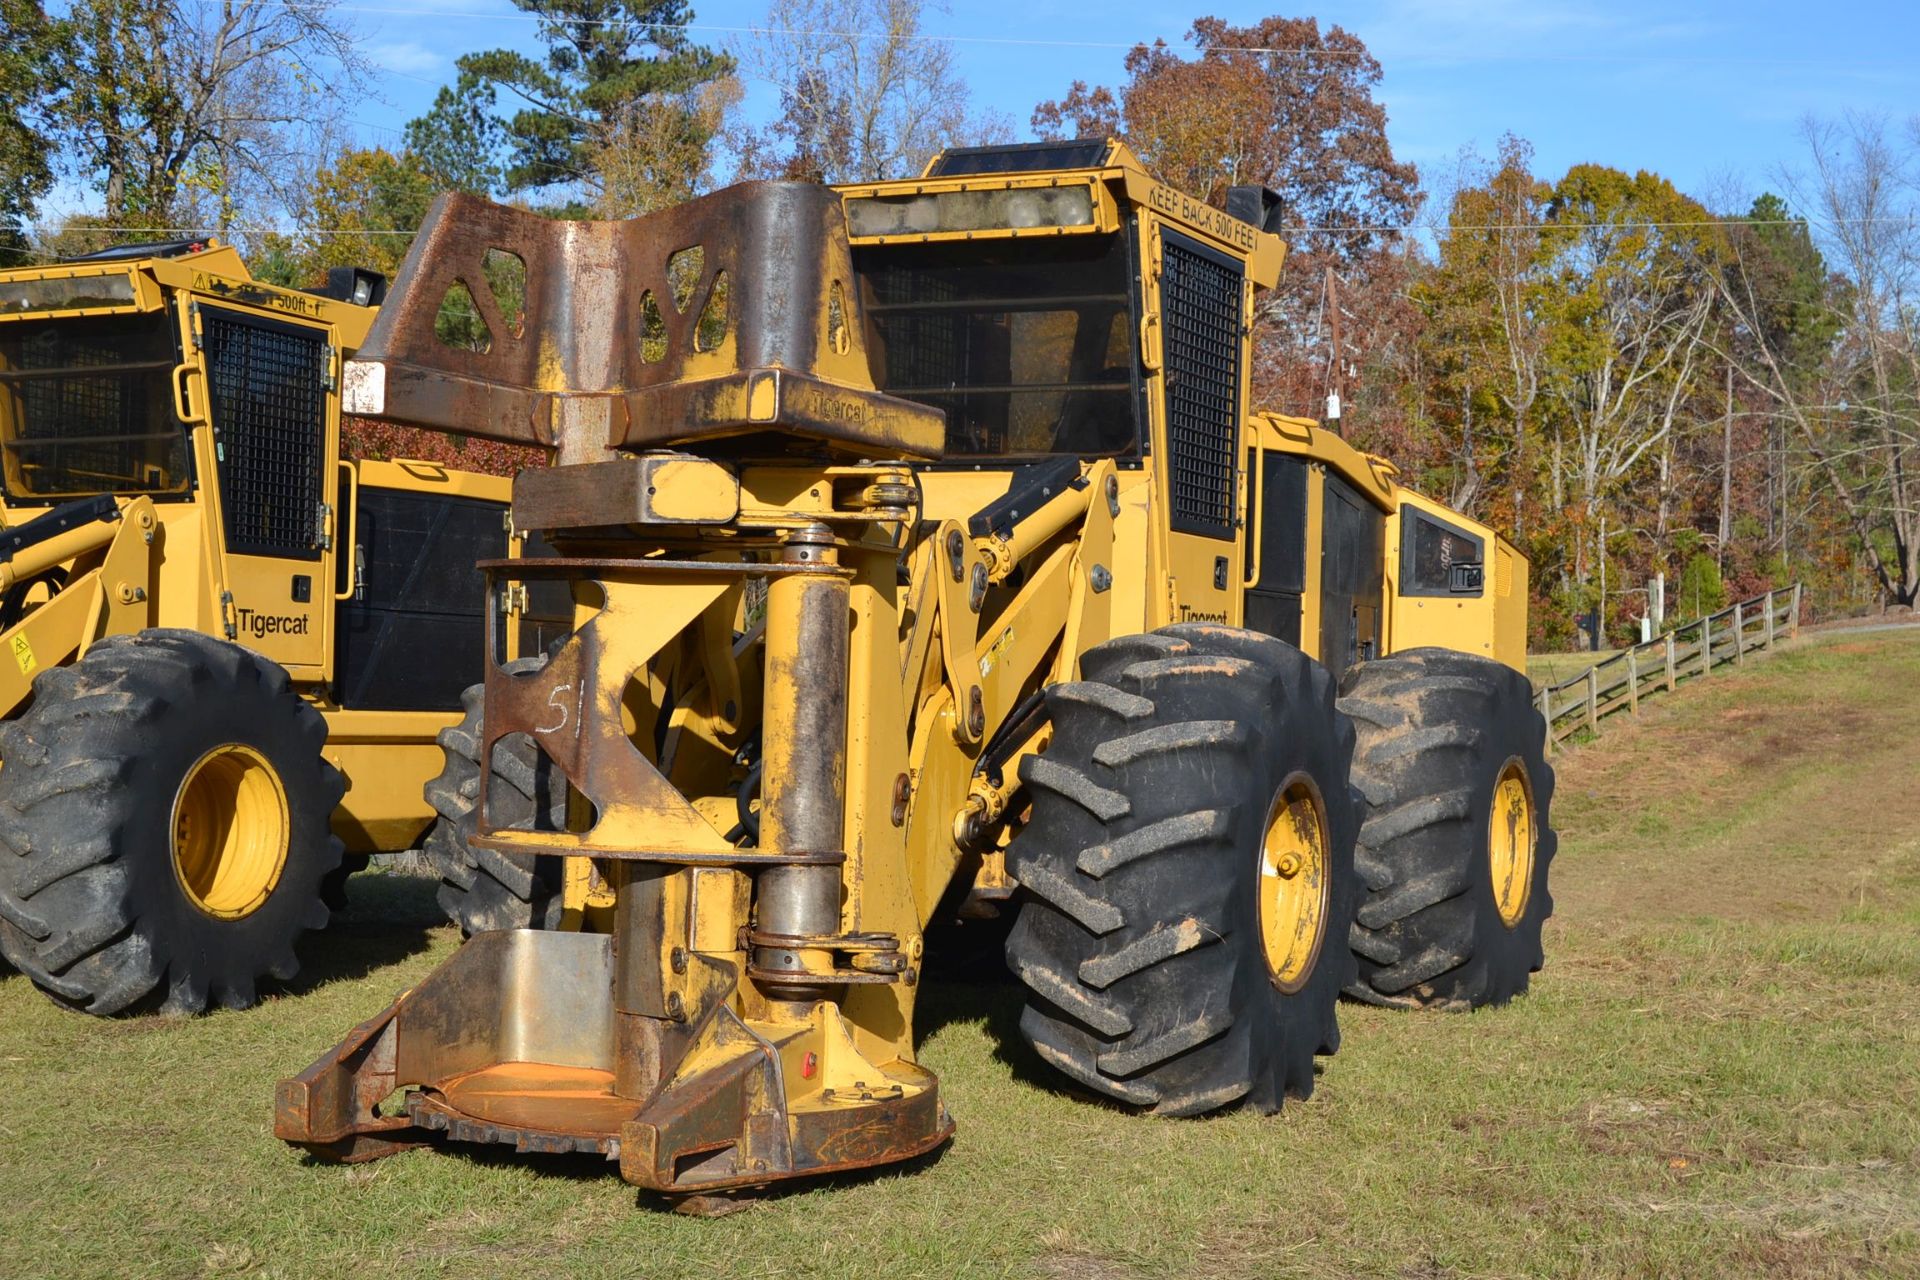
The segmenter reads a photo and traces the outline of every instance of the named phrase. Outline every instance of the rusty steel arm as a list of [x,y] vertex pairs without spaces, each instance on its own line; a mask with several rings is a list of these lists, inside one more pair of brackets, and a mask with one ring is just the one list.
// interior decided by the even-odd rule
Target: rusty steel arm
[[[561,462],[600,461],[613,449],[645,449],[774,433],[803,436],[836,450],[874,456],[938,457],[945,439],[943,414],[875,391],[839,197],[824,187],[791,183],[751,183],[638,219],[597,222],[563,222],[457,193],[439,197],[399,271],[393,294],[346,374],[345,411],[456,433],[556,449]],[[483,351],[452,345],[435,331],[443,300],[463,287],[487,332]],[[522,297],[515,307],[510,282],[523,276]]]

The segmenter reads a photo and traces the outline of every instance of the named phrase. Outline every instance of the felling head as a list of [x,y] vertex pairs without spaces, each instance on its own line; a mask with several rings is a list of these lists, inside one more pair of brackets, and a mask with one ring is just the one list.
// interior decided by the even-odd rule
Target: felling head
[[454,433],[555,448],[562,462],[600,460],[616,450],[789,451],[797,438],[822,452],[867,457],[937,457],[945,431],[941,412],[875,391],[840,198],[827,188],[803,184],[750,182],[641,218],[615,222],[566,222],[455,193],[437,200],[364,347],[348,368],[344,410]]

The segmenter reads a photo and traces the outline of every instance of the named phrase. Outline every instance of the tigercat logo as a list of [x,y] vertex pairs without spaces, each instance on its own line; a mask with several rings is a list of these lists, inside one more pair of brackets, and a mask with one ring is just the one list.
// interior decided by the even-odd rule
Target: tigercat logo
[[308,635],[310,618],[305,615],[279,615],[263,614],[247,608],[238,608],[237,613],[237,628],[242,633],[258,639],[273,635]]

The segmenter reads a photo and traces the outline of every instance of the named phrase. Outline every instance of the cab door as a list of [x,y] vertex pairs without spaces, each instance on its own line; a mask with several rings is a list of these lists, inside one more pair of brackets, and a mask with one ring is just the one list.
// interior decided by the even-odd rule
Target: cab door
[[1239,569],[1241,428],[1245,418],[1246,284],[1243,262],[1148,216],[1148,329],[1159,332],[1143,346],[1160,357],[1151,392],[1158,490],[1166,499],[1168,621],[1207,620],[1238,624],[1241,620]]
[[200,452],[202,485],[214,514],[208,530],[221,627],[229,638],[287,667],[295,679],[325,679],[332,642],[333,562],[337,469],[328,465],[337,433],[335,351],[330,328],[201,301],[192,304],[191,330],[203,362],[208,429]]

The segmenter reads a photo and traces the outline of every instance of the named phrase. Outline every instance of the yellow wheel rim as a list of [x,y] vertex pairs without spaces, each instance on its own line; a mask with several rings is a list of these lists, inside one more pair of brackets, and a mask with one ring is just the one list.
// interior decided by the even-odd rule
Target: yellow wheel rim
[[1259,873],[1259,923],[1266,960],[1273,982],[1285,994],[1299,990],[1311,974],[1324,939],[1331,880],[1324,806],[1317,788],[1307,776],[1298,773],[1284,783],[1269,813],[1261,853]]
[[1505,926],[1512,929],[1524,917],[1530,896],[1537,833],[1530,786],[1524,765],[1517,758],[1507,761],[1494,786],[1489,827],[1490,872],[1496,907]]
[[272,766],[256,749],[239,744],[226,744],[207,752],[188,770],[176,794],[173,808],[174,866],[180,885],[197,908],[218,919],[238,919],[253,913],[271,896],[285,868],[291,826],[285,788]]

